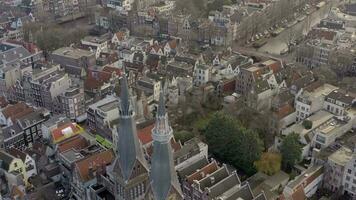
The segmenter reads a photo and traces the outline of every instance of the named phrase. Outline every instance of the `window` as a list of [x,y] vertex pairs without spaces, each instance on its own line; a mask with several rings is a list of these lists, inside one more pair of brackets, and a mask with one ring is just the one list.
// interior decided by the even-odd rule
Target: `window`
[[351,174],[352,170],[350,169],[348,169],[348,173]]
[[349,181],[350,181],[350,176],[346,176],[346,180]]

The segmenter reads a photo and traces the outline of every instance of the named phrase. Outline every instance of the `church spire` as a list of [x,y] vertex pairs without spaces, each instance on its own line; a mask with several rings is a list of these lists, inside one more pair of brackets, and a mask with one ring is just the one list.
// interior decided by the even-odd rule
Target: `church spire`
[[135,166],[142,165],[147,170],[147,164],[143,152],[142,147],[140,143],[137,135],[136,124],[134,118],[134,113],[129,92],[126,76],[121,79],[121,91],[120,95],[119,116],[118,138],[118,142],[116,150],[117,156],[114,165],[113,169],[117,176],[121,176],[119,178],[127,182],[134,177]]
[[153,141],[153,153],[151,161],[151,190],[153,194],[155,200],[166,200],[173,195],[177,199],[183,199],[181,189],[178,180],[174,165],[173,156],[173,152],[170,141],[171,141],[173,131],[169,124],[165,106],[164,94],[161,89],[155,127],[152,131]]

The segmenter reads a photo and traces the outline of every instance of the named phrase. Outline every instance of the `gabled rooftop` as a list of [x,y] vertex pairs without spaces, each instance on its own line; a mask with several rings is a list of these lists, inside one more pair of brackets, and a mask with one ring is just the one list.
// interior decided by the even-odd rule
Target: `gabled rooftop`
[[86,182],[96,177],[95,172],[99,170],[104,170],[104,168],[108,165],[114,161],[115,156],[112,150],[107,150],[90,156],[82,160],[75,163],[75,168],[77,171],[79,175],[79,177],[82,182]]
[[226,166],[224,164],[224,166],[220,168],[213,173],[208,176],[207,176],[199,181],[197,181],[193,184],[196,185],[198,189],[199,187],[199,190],[203,191],[206,189],[204,188],[209,188],[213,186],[223,180],[229,176],[229,172]]
[[202,168],[197,170],[197,171],[192,174],[188,176],[187,176],[186,180],[189,184],[193,184],[194,181],[199,181],[207,176],[208,176],[216,171],[219,167],[216,161],[215,160],[210,163]]

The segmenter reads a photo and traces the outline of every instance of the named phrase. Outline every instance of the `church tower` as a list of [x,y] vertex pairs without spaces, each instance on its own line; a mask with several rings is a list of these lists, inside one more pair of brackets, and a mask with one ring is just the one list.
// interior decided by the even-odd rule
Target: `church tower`
[[171,141],[173,131],[168,121],[168,116],[166,112],[165,105],[164,95],[161,89],[159,103],[155,125],[152,131],[153,143],[153,153],[151,163],[150,184],[148,194],[148,199],[153,200],[183,200],[183,196],[178,180],[174,165],[173,158],[173,152],[170,141]]
[[144,199],[147,192],[149,181],[149,176],[147,162],[144,156],[142,146],[138,139],[135,120],[134,117],[134,110],[129,93],[127,78],[124,76],[121,81],[121,88],[119,110],[119,126],[117,130],[118,132],[118,139],[115,151],[116,157],[112,167],[112,174],[114,178],[115,190],[114,188],[115,199],[120,200],[139,200]]

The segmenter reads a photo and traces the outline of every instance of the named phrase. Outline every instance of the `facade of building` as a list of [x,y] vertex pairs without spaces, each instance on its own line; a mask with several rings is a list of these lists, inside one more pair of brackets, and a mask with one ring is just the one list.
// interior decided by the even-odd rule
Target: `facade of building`
[[326,110],[336,115],[341,116],[347,115],[346,110],[351,107],[356,98],[347,94],[342,91],[336,90],[335,90],[325,97],[324,108]]
[[321,166],[312,166],[309,168],[296,178],[288,183],[284,189],[283,194],[286,199],[305,199],[309,198],[315,194],[316,193],[318,188],[321,187],[322,182],[324,174],[323,170],[325,169]]
[[103,130],[106,125],[111,122],[115,120],[117,120],[119,113],[118,104],[119,106],[119,101],[117,97],[111,96],[107,96],[107,97],[89,106],[87,110],[87,123],[88,127],[91,132],[100,132],[100,130]]
[[356,166],[355,168],[356,160],[356,154],[354,149],[352,152],[352,157],[345,167],[345,171],[343,181],[344,194],[345,192],[353,197],[355,197],[356,193]]
[[323,186],[331,191],[336,192],[340,191],[343,187],[343,183],[345,172],[346,174],[345,168],[346,166],[350,161],[352,157],[352,151],[349,149],[345,147],[341,147],[341,148],[329,156],[327,162],[325,169],[324,184]]
[[86,118],[86,109],[85,105],[84,92],[82,88],[76,87],[70,87],[63,93],[59,96],[59,100],[61,104],[62,109],[62,113],[66,113],[65,114],[69,119],[74,120],[78,122],[83,122]]
[[96,60],[95,53],[93,52],[88,51],[71,47],[64,47],[54,51],[50,56],[50,59],[55,63],[57,63],[61,65],[69,75],[77,77],[81,77],[85,76],[85,73],[88,68],[92,66],[95,66],[96,62]]
[[211,76],[211,68],[209,66],[202,64],[196,64],[194,70],[194,80],[193,78],[194,84],[195,86],[199,86],[204,85],[210,80]]
[[37,109],[22,116],[18,117],[16,121],[12,125],[2,129],[3,135],[3,140],[4,148],[7,149],[14,147],[20,149],[24,149],[27,147],[31,147],[35,141],[37,141],[42,138],[42,133],[41,126],[43,122],[49,119],[50,115],[49,110],[43,109]]
[[62,70],[59,65],[50,65],[40,69],[35,70],[31,73],[24,74],[21,81],[17,81],[15,86],[13,87],[12,100],[17,101],[24,101],[38,107],[43,107],[56,114],[62,113],[62,109],[61,105],[59,101],[59,96],[61,95],[71,86],[72,82],[67,73]]
[[28,154],[19,150],[15,149],[16,148],[12,148],[8,150],[8,153],[16,158],[17,158],[21,159],[25,166],[26,173],[26,177],[32,177],[38,174],[35,160]]
[[1,151],[0,152],[0,158],[3,162],[1,168],[0,168],[6,175],[9,174],[18,175],[19,173],[22,177],[23,181],[23,183],[27,184],[28,177],[26,171],[26,167],[24,163],[21,159],[14,156],[3,150]]
[[305,89],[301,89],[296,95],[295,102],[295,106],[297,114],[296,122],[302,121],[307,118],[312,114],[322,109],[323,109],[325,98],[328,95],[333,91],[337,89],[337,87],[328,84],[324,84],[319,87],[315,88]]

